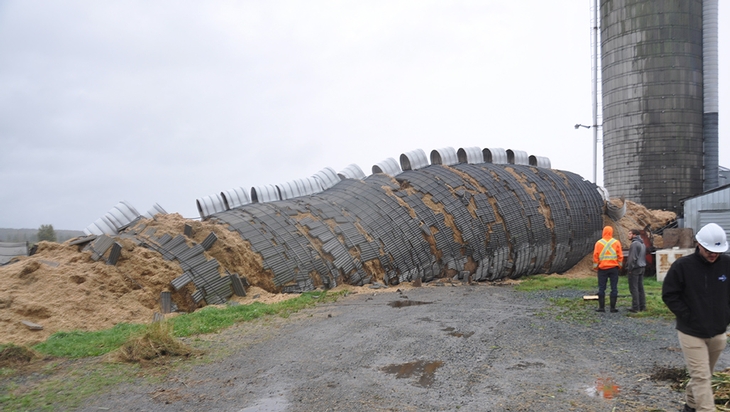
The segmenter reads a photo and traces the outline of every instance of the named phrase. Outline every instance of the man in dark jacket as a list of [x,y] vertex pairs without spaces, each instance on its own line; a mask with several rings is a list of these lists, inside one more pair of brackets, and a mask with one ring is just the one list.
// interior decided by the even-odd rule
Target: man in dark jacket
[[687,368],[691,378],[686,389],[686,398],[685,411],[715,411],[714,397],[711,386],[711,378],[715,365],[727,342],[726,330],[730,320],[730,256],[723,254],[728,248],[727,235],[719,225],[711,223],[702,228],[696,235],[698,246],[693,254],[679,258],[671,266],[663,282],[662,298],[666,305],[676,315],[676,328]]
[[631,229],[629,232],[629,238],[631,242],[629,249],[626,266],[630,293],[632,297],[632,307],[628,310],[633,313],[646,310],[646,304],[643,280],[646,264],[646,247],[638,229]]

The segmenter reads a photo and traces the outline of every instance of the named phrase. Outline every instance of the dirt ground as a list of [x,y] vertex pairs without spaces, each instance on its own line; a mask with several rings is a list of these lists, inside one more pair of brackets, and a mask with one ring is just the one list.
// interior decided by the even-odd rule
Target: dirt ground
[[[582,309],[595,323],[585,324],[559,319],[549,299],[580,296],[585,291],[516,292],[511,285],[448,285],[442,286],[426,285],[420,288],[362,291],[332,303],[308,309],[288,319],[270,318],[239,326],[189,342],[207,351],[210,362],[150,381],[142,378],[90,399],[79,410],[180,411],[390,411],[680,411],[684,395],[672,389],[669,382],[650,379],[657,367],[684,367],[672,321],[631,318],[624,306],[619,313],[595,313],[591,304]],[[727,351],[722,355],[717,369],[730,365],[730,355]]]

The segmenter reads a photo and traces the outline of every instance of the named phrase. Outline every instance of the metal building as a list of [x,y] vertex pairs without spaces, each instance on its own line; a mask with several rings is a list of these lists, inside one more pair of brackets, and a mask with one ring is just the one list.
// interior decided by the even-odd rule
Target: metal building
[[681,200],[718,186],[717,85],[717,0],[600,0],[603,128],[604,184],[612,197],[623,196],[652,209],[666,209],[681,212]]
[[728,184],[697,196],[691,197],[683,200],[684,206],[684,227],[693,229],[695,233],[702,227],[708,223],[715,223],[723,227],[730,238],[730,184]]

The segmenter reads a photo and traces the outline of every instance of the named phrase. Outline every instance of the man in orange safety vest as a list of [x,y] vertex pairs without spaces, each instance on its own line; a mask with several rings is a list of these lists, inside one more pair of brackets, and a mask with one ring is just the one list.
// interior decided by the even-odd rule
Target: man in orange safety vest
[[602,238],[595,243],[593,257],[593,269],[597,270],[598,278],[598,292],[599,308],[595,310],[598,312],[605,312],[605,295],[607,282],[610,278],[611,289],[610,296],[610,312],[619,312],[616,308],[616,303],[618,295],[618,284],[619,270],[623,264],[623,254],[622,247],[619,241],[613,238],[613,228],[610,226],[605,226],[602,234]]

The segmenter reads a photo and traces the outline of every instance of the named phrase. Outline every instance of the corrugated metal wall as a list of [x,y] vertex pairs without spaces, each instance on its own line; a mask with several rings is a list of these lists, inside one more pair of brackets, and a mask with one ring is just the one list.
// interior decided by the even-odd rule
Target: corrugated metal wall
[[684,205],[684,214],[685,212],[684,226],[692,229],[696,232],[705,224],[712,222],[721,225],[726,232],[730,233],[730,185],[728,185],[713,191],[685,200]]
[[680,210],[680,199],[701,193],[703,189],[703,99],[702,20],[703,4],[701,0],[601,0],[601,12],[604,184],[613,197],[623,196],[652,209]]
[[718,82],[719,78],[718,43],[718,0],[703,0],[703,80],[704,102],[703,132],[705,153],[704,164],[705,171],[704,176],[704,190],[710,190],[720,186],[718,170],[719,164],[719,137],[718,118],[719,95]]

